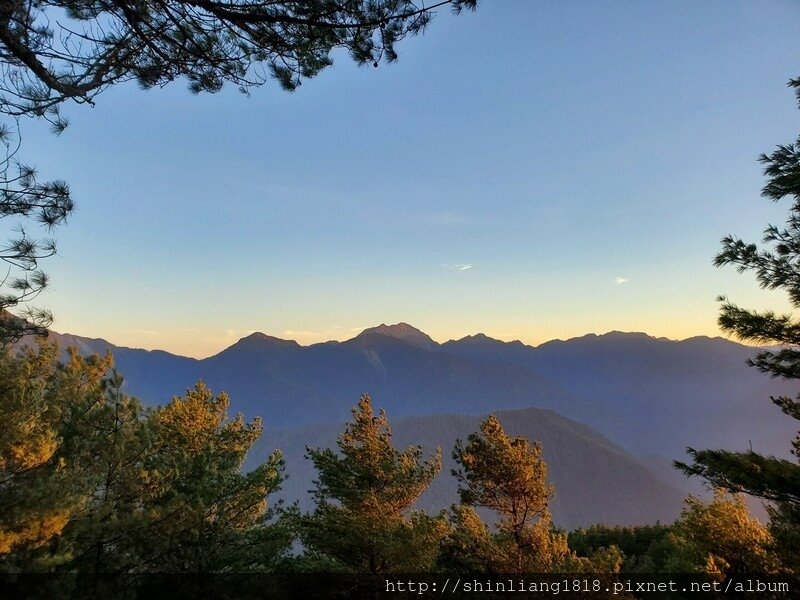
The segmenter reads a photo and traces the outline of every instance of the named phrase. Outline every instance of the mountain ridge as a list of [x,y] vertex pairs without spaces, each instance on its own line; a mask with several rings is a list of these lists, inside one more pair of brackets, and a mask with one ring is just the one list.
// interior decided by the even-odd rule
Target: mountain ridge
[[[545,345],[556,343],[569,343],[581,340],[619,337],[626,338],[639,338],[643,337],[654,340],[678,343],[690,342],[696,340],[716,340],[748,348],[757,348],[720,336],[697,335],[681,339],[654,336],[645,332],[631,332],[612,330],[602,333],[589,333],[564,339],[556,338],[535,344],[526,343],[518,339],[506,341],[481,332],[438,342],[423,331],[405,322],[388,325],[383,323],[377,326],[367,328],[351,338],[344,340],[330,340],[315,342],[305,345],[294,339],[278,337],[261,331],[255,331],[241,338],[232,344],[214,353],[202,358],[192,357],[159,348],[147,348],[121,345],[101,337],[90,337],[66,332],[62,333],[55,330],[50,330],[50,335],[56,338],[64,338],[104,344],[110,347],[149,352],[163,352],[173,356],[201,361],[219,354],[241,342],[250,338],[257,338],[292,344],[304,348],[322,345],[339,344],[355,340],[360,336],[371,333],[376,333],[397,339],[404,339],[401,335],[395,332],[407,327],[417,333],[436,346],[442,347],[452,343],[472,340],[484,340],[534,349],[538,349]],[[25,339],[30,343],[30,337]]]
[[113,351],[120,371],[127,379],[127,390],[149,403],[162,403],[202,379],[215,390],[226,390],[232,398],[232,409],[250,416],[261,415],[271,427],[290,427],[345,419],[352,400],[367,391],[376,395],[398,417],[454,412],[476,412],[531,407],[548,408],[589,425],[628,449],[639,453],[678,457],[687,446],[701,446],[708,440],[738,448],[749,439],[779,439],[770,446],[771,452],[781,452],[788,423],[768,409],[748,411],[755,419],[753,437],[745,437],[751,423],[740,417],[742,406],[770,403],[763,393],[784,393],[787,385],[771,381],[744,364],[757,349],[719,337],[697,336],[678,341],[619,331],[551,341],[535,347],[517,341],[505,342],[480,333],[439,344],[407,322],[368,328],[345,342],[319,343],[306,346],[259,332],[250,334],[213,356],[199,360],[168,353],[115,346],[103,340],[53,333],[60,345],[77,345],[83,353]]

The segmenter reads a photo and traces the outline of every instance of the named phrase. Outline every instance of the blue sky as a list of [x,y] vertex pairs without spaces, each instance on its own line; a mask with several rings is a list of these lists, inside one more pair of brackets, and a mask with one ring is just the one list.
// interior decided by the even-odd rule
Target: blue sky
[[438,14],[424,36],[404,41],[397,64],[361,69],[339,54],[334,66],[289,95],[270,84],[245,97],[232,88],[215,95],[191,96],[182,82],[144,93],[131,83],[101,94],[96,107],[68,106],[71,127],[57,139],[42,124],[24,123],[25,156],[33,158],[44,176],[68,179],[79,207],[58,236],[60,256],[46,263],[53,285],[37,302],[54,310],[57,330],[105,338],[117,343],[205,357],[255,329],[305,343],[351,337],[357,330],[384,322],[410,321],[440,341],[477,332],[530,343],[616,329],[676,338],[717,334],[715,297],[722,292],[746,306],[786,308],[783,295],[759,291],[752,277],[710,265],[722,236],[731,232],[755,241],[767,222],[782,222],[787,208],[759,198],[762,179],[757,155],[797,136],[800,112],[785,82],[800,74],[800,4],[793,2],[532,2],[528,0],[485,0],[475,14]]

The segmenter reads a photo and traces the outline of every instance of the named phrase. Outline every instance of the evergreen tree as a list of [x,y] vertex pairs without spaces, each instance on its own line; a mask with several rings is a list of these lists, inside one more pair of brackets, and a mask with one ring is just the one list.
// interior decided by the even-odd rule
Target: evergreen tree
[[[66,221],[74,206],[68,185],[61,180],[41,181],[35,168],[22,162],[17,155],[21,143],[17,123],[13,127],[6,124],[0,124],[0,219],[14,218],[32,222],[28,227],[17,223],[11,237],[0,250],[0,259],[6,270],[0,284],[0,352],[27,335],[43,335],[53,319],[47,310],[33,308],[29,303],[39,295],[48,285],[47,275],[40,269],[40,262],[56,253],[55,241],[48,236],[52,230]],[[31,231],[42,230],[46,237],[40,237]],[[10,309],[18,313],[16,317],[9,314]]]
[[269,569],[291,543],[288,529],[281,523],[268,523],[272,515],[266,504],[267,495],[277,489],[282,477],[283,461],[277,452],[252,472],[240,472],[246,452],[261,433],[260,421],[246,424],[241,417],[227,419],[228,396],[212,394],[202,383],[164,407],[146,410],[139,402],[121,391],[122,378],[112,370],[112,356],[83,358],[73,351],[67,364],[59,364],[55,347],[44,344],[38,351],[29,350],[19,356],[0,354],[0,428],[9,434],[0,441],[0,570],[69,570],[84,572],[115,572],[256,570]]
[[[714,485],[736,492],[744,492],[776,503],[771,510],[772,527],[776,538],[782,540],[780,550],[788,567],[797,569],[800,548],[800,433],[792,443],[795,460],[762,455],[752,451],[708,450],[687,449],[693,464],[676,462],[676,466],[688,474],[703,477]],[[739,272],[753,271],[762,288],[786,291],[793,306],[800,307],[800,137],[795,142],[780,146],[771,154],[761,156],[767,181],[762,194],[775,202],[787,197],[793,199],[786,226],[782,228],[770,225],[765,231],[762,249],[733,236],[723,238],[723,247],[715,261],[716,266],[734,265]],[[749,363],[757,369],[772,376],[790,380],[800,379],[800,322],[790,314],[779,315],[771,311],[762,312],[744,309],[721,296],[722,307],[719,322],[722,330],[744,341],[771,346],[769,350],[762,350]],[[800,399],[782,396],[770,398],[787,416],[800,420]],[[796,90],[800,101],[800,78],[789,82]]]
[[[13,569],[15,564],[30,564],[36,554],[61,533],[91,489],[90,483],[74,462],[65,455],[63,448],[65,428],[64,423],[92,409],[102,389],[104,377],[111,364],[111,358],[83,358],[73,354],[65,366],[57,362],[57,348],[51,344],[42,344],[37,350],[27,349],[18,356],[0,352],[0,485],[0,569]],[[51,554],[47,562],[52,563],[56,556]]]
[[[497,534],[492,536],[486,561],[488,570],[498,572],[545,572],[555,569],[568,554],[566,539],[562,534],[554,532],[548,507],[554,489],[547,482],[547,467],[541,456],[541,448],[538,443],[531,446],[523,437],[508,437],[496,417],[491,416],[480,425],[480,432],[469,435],[466,446],[459,439],[452,455],[460,468],[452,471],[459,482],[459,494],[463,505],[492,509],[498,515]],[[459,509],[457,515],[470,516]],[[470,529],[477,531],[475,524],[470,522]],[[455,530],[459,532],[459,521]],[[482,541],[480,547],[487,548]]]
[[695,497],[690,496],[685,502],[685,506],[680,518],[672,529],[672,551],[667,561],[667,568],[674,572],[687,571],[717,573],[729,577],[739,574],[771,572],[775,570],[776,560],[770,550],[772,538],[768,530],[749,514],[743,494],[736,494],[732,496],[720,489],[716,489],[713,501],[707,504]]
[[119,0],[49,0],[45,2],[5,2],[0,8],[0,63],[4,75],[0,84],[0,112],[8,114],[36,114],[50,117],[60,124],[57,106],[66,99],[90,103],[97,94],[114,83],[134,79],[144,88],[161,86],[182,76],[187,79],[193,92],[218,91],[226,81],[245,90],[265,82],[271,74],[286,89],[294,89],[302,79],[312,77],[332,63],[331,52],[343,48],[358,64],[374,64],[397,59],[396,44],[407,36],[421,33],[439,7],[448,7],[455,12],[475,8],[478,0],[445,0],[428,4],[409,0],[225,0],[142,0],[136,3]]
[[[654,525],[636,526],[610,526],[599,524],[571,531],[568,536],[569,547],[579,558],[598,559],[608,556],[609,549],[615,546],[624,558],[624,563],[619,567],[622,572],[634,572],[653,573],[663,571],[663,560],[655,550],[671,531],[672,527],[658,523]],[[606,572],[598,566],[594,572]]]
[[473,507],[462,504],[458,504],[451,507],[449,518],[450,529],[447,536],[443,542],[439,559],[439,566],[444,572],[467,573],[474,573],[491,572],[494,565],[502,564],[504,558],[502,552],[488,526],[481,518]]
[[318,477],[314,494],[317,504],[314,513],[299,518],[299,530],[301,541],[310,552],[332,561],[340,569],[356,573],[419,572],[428,570],[436,560],[440,541],[447,529],[443,516],[430,516],[410,509],[441,469],[441,453],[423,460],[420,446],[400,451],[392,446],[390,428],[384,412],[374,415],[370,397],[364,394],[352,412],[354,417],[338,440],[339,453],[331,449],[307,449],[307,455],[317,469]]
[[236,565],[249,570],[268,564],[271,558],[266,549],[285,536],[279,527],[267,527],[267,495],[278,488],[284,463],[277,452],[252,472],[240,473],[246,452],[261,433],[259,420],[246,425],[241,417],[227,420],[228,397],[223,394],[215,397],[202,383],[164,407],[144,412],[136,400],[120,392],[121,378],[110,381],[105,402],[86,425],[97,433],[87,448],[82,436],[71,436],[76,445],[68,450],[84,459],[84,468],[92,473],[96,489],[65,530],[61,543],[73,558],[73,567],[81,571],[149,572],[213,572]]

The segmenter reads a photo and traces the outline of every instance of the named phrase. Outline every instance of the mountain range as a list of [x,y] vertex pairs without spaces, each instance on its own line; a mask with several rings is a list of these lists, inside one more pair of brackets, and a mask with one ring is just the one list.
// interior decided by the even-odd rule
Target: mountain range
[[497,340],[481,334],[439,344],[419,330],[404,323],[367,329],[349,341],[304,345],[255,332],[213,356],[199,360],[163,352],[119,347],[106,341],[65,334],[51,334],[62,347],[77,346],[82,352],[113,353],[118,368],[126,378],[127,390],[149,404],[163,403],[201,379],[214,389],[230,393],[234,409],[250,417],[260,415],[269,428],[285,428],[347,420],[350,409],[362,393],[367,392],[395,418],[446,413],[479,414],[495,410],[533,407],[550,409],[595,428],[625,448],[639,454],[681,455],[686,446],[721,445],[777,454],[786,453],[793,426],[769,401],[769,395],[795,392],[783,382],[771,380],[745,364],[757,349],[720,338],[696,337],[677,342],[640,333],[610,333],[548,342],[537,347]]
[[[284,489],[288,499],[303,500],[313,477],[303,457],[305,445],[332,445],[357,398],[367,391],[377,406],[385,409],[396,429],[396,440],[432,447],[441,445],[446,458],[454,440],[476,429],[481,415],[506,411],[509,431],[534,439],[548,439],[543,449],[558,489],[555,512],[565,525],[595,521],[640,522],[671,518],[680,509],[679,497],[693,487],[669,467],[671,460],[683,457],[686,446],[749,449],[785,456],[794,433],[791,422],[769,400],[769,395],[794,393],[786,383],[770,380],[745,364],[757,349],[720,338],[698,337],[677,341],[635,333],[616,332],[548,342],[535,347],[517,341],[505,342],[480,334],[441,343],[406,323],[369,328],[348,341],[304,345],[255,332],[215,355],[199,360],[163,352],[119,347],[106,341],[67,334],[51,334],[61,347],[75,346],[83,353],[113,352],[118,369],[126,378],[126,390],[150,404],[161,404],[203,379],[213,390],[229,392],[233,411],[263,418],[267,430],[254,454],[279,446],[286,453],[290,476]],[[440,476],[422,503],[439,509],[454,500],[455,488],[447,476]],[[615,487],[622,479],[628,487]]]

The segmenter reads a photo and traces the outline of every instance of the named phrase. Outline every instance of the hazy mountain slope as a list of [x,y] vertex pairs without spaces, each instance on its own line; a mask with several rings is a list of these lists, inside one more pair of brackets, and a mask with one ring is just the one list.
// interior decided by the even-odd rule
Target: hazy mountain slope
[[[549,470],[549,479],[556,487],[553,515],[557,524],[570,528],[591,523],[646,523],[658,520],[670,521],[678,515],[684,493],[666,483],[664,479],[613,443],[588,427],[550,411],[532,408],[514,411],[500,411],[496,413],[509,433],[540,441]],[[449,474],[453,464],[450,454],[456,438],[465,439],[471,432],[476,431],[483,417],[468,415],[440,415],[395,420],[390,412],[395,447],[420,444],[429,455],[437,445],[441,447],[445,464],[442,471],[420,501],[420,507],[430,511],[445,508],[457,501],[456,482]],[[304,509],[313,506],[308,493],[315,475],[311,462],[304,458],[305,446],[333,447],[345,425],[312,426],[284,431],[266,431],[249,457],[248,464],[254,466],[274,449],[279,448],[284,452],[289,476],[283,487],[282,497],[289,501],[299,500]],[[379,398],[375,397],[375,405],[383,405]]]
[[[103,339],[89,338],[68,334],[50,332],[49,339],[56,342],[62,350],[62,355],[66,358],[66,348],[74,347],[84,354],[95,354],[105,355],[108,351],[113,354],[115,366],[124,377],[126,391],[137,396],[145,402],[151,404],[166,403],[173,395],[180,395],[202,377],[202,369],[199,361],[195,359],[176,355],[160,350],[145,350],[117,346]],[[25,339],[22,344],[30,344],[33,340]]]
[[[589,335],[565,341],[551,341],[534,348],[517,342],[506,343],[483,336],[475,336],[442,344],[442,351],[477,360],[514,364],[521,366],[557,382],[576,395],[616,405],[627,410],[640,408],[644,400],[711,413],[718,406],[724,404],[732,397],[740,396],[743,390],[760,388],[767,381],[764,375],[746,367],[745,361],[756,353],[756,349],[719,338],[696,337],[681,341],[653,338],[645,334],[612,332],[604,335]],[[704,399],[697,398],[698,389],[704,393]]]
[[797,386],[783,381],[765,379],[765,383],[756,391],[733,398],[729,404],[717,410],[709,420],[716,425],[708,430],[704,447],[722,447],[738,450],[747,450],[751,448],[758,453],[788,456],[791,449],[791,442],[797,434],[797,422],[787,416],[770,400],[771,396],[787,395],[796,398],[798,391]]
[[[564,410],[565,415],[582,420],[631,449],[644,453],[681,454],[686,446],[729,445],[756,438],[768,445],[768,451],[778,451],[785,446],[772,445],[771,440],[783,438],[791,423],[777,411],[766,411],[759,408],[769,405],[768,395],[786,390],[788,385],[770,380],[745,364],[746,360],[755,354],[756,349],[719,338],[698,337],[680,341],[653,338],[644,334],[612,332],[601,336],[590,335],[565,341],[552,341],[535,348],[516,342],[506,343],[483,336],[473,336],[443,344],[440,351],[498,364],[513,364],[548,378],[575,395],[598,403],[608,410],[592,421]],[[757,417],[749,410],[757,406]]]
[[432,338],[423,332],[406,323],[400,323],[393,325],[388,325],[384,324],[364,330],[358,337],[366,337],[373,334],[377,334],[402,340],[419,347],[429,350],[435,349],[438,345]]
[[428,350],[414,343],[373,332],[367,332],[347,342],[322,344],[305,347],[257,334],[248,337],[215,356],[200,362],[202,378],[215,389],[224,389],[232,395],[236,409],[251,415],[260,415],[272,426],[284,427],[346,419],[354,401],[365,391],[379,397],[383,405],[396,416],[405,416],[537,406],[589,414],[600,409],[569,394],[546,379],[514,365],[480,363],[466,358]]
[[86,352],[113,350],[119,370],[126,376],[127,389],[149,403],[162,403],[203,378],[214,390],[225,390],[232,396],[232,410],[262,416],[268,426],[285,428],[347,419],[350,407],[363,391],[373,394],[396,417],[449,413],[474,414],[492,410],[531,407],[548,408],[587,424],[637,455],[659,454],[669,459],[683,456],[685,447],[754,447],[769,453],[786,453],[794,424],[769,403],[769,394],[793,392],[791,386],[769,379],[744,364],[755,349],[718,338],[694,338],[679,342],[636,334],[613,333],[550,342],[534,348],[518,342],[505,343],[480,334],[440,345],[406,323],[369,329],[351,340],[306,346],[260,334],[250,335],[214,356],[200,361],[160,352],[116,347],[106,341],[54,334],[62,345],[74,344]]

